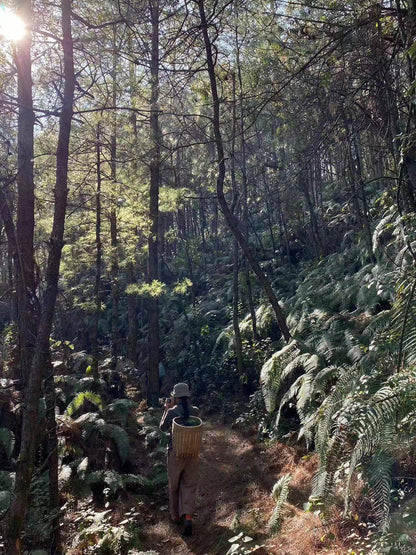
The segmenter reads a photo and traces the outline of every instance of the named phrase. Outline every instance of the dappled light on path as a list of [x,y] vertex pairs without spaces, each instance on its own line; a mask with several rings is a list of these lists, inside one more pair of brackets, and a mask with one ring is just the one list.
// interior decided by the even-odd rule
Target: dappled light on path
[[[144,548],[154,550],[161,555],[225,555],[231,546],[229,540],[240,532],[254,540],[250,545],[261,546],[251,552],[259,555],[274,554],[278,555],[325,554],[340,555],[346,551],[330,548],[325,541],[325,533],[318,517],[302,510],[310,492],[310,481],[316,466],[316,461],[307,457],[303,459],[294,448],[281,444],[266,446],[256,443],[254,435],[248,436],[222,425],[207,423],[201,456],[200,483],[194,519],[194,536],[185,540],[180,536],[181,528],[169,522],[167,510],[159,511],[159,516],[148,528]],[[276,537],[270,537],[266,526],[275,506],[270,494],[274,484],[280,476],[288,473],[292,474],[289,499],[281,531]]]

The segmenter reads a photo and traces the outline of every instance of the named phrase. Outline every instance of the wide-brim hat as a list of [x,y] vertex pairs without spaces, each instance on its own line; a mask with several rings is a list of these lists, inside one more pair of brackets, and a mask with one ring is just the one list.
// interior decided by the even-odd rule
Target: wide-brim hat
[[179,397],[177,398],[184,397],[189,397],[190,395],[189,388],[187,384],[185,383],[177,383],[173,388],[171,395],[174,397]]

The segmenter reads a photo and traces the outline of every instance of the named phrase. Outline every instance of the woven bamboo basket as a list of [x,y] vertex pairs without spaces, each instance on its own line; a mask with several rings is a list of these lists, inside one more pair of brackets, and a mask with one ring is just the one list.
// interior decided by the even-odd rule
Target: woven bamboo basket
[[188,420],[195,421],[195,425],[181,425],[179,421],[183,420],[182,417],[174,417],[172,424],[172,443],[174,452],[178,458],[196,458],[199,454],[202,438],[202,431],[203,429],[202,420],[197,417],[193,416]]

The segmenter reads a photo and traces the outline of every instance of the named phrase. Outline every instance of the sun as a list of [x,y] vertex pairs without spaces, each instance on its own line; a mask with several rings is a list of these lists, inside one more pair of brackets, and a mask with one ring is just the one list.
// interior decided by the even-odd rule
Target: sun
[[14,13],[8,9],[4,6],[0,5],[0,39],[2,37],[7,40],[17,41],[24,37],[26,31],[26,27],[23,21]]

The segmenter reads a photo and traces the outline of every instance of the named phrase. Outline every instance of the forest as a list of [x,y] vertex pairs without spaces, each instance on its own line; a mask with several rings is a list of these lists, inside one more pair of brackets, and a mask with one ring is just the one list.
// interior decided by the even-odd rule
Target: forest
[[[416,0],[2,0],[0,16],[0,552],[10,554],[260,554],[405,555],[416,551]],[[184,542],[169,522],[167,510],[166,435],[158,429],[164,402],[177,382],[186,382],[205,422],[194,538]]]

